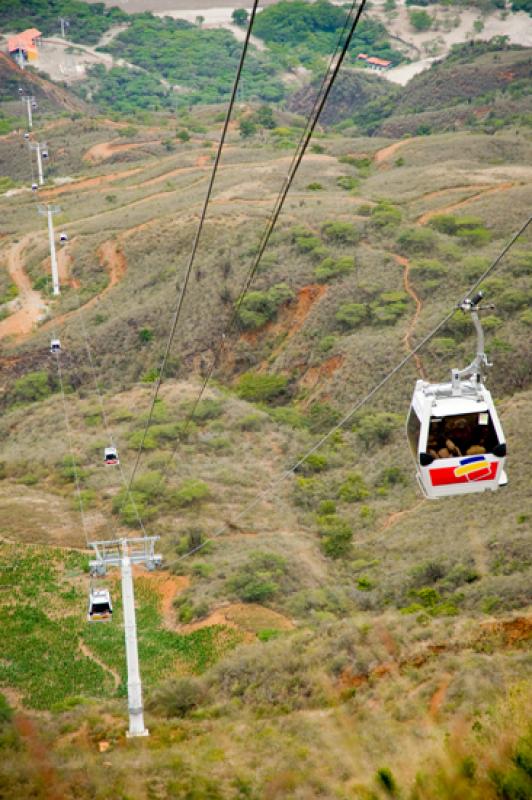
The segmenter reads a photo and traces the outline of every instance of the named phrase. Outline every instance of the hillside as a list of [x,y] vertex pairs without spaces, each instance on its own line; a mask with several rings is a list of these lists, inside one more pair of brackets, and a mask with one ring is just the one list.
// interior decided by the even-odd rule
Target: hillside
[[[428,502],[419,493],[403,429],[415,379],[447,380],[450,368],[468,364],[476,346],[470,323],[460,313],[355,416],[292,473],[290,469],[455,306],[530,215],[532,146],[524,96],[514,97],[523,113],[500,129],[451,130],[396,139],[333,124],[357,101],[362,116],[375,92],[392,110],[379,129],[434,113],[461,107],[463,97],[494,91],[498,102],[510,71],[521,88],[529,69],[528,51],[506,49],[439,64],[403,89],[390,89],[378,76],[348,73],[311,143],[250,291],[238,307],[245,278],[304,125],[305,94],[292,109],[240,102],[230,127],[185,303],[130,497],[125,492],[149,413],[153,390],[220,136],[222,106],[198,104],[191,109],[109,118],[87,103],[70,109],[71,93],[27,72],[40,94],[33,138],[48,145],[44,186],[31,193],[32,171],[20,129],[0,137],[2,235],[0,242],[0,622],[5,638],[0,663],[0,798],[45,800],[293,800],[386,800],[521,800],[532,793],[530,707],[531,565],[530,553],[531,269],[531,225],[486,282],[485,345],[493,365],[488,378],[507,437],[509,485],[497,492]],[[120,578],[114,569],[105,580],[115,603],[113,623],[92,626],[85,622],[89,584],[87,540],[140,535],[139,516],[149,534],[160,536],[163,571],[135,570],[139,647],[149,739],[128,740]],[[46,220],[36,212],[38,203],[55,204],[55,230],[69,235],[58,251],[61,295],[51,295]],[[12,79],[1,111],[16,114],[18,81]],[[112,441],[119,447],[120,468],[103,465],[103,450]],[[215,359],[213,378],[190,420],[201,385]],[[456,92],[443,99],[444,74],[456,79]],[[61,338],[60,372],[48,345]],[[236,308],[236,326],[225,331]]]

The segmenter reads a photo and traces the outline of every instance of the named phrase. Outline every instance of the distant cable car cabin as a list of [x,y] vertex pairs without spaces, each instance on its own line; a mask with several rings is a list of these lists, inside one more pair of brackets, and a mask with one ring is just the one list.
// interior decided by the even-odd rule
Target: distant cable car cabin
[[38,188],[38,184],[36,183],[32,183],[31,188],[33,192],[36,192]]
[[430,499],[497,489],[507,483],[505,470],[506,444],[503,431],[490,393],[483,384],[483,368],[490,366],[484,351],[484,335],[478,316],[478,306],[483,296],[481,291],[470,300],[466,299],[460,306],[464,312],[470,313],[477,333],[477,352],[474,361],[462,371],[451,370],[451,383],[431,384],[422,380],[417,381],[407,422],[407,435],[416,465],[416,477],[425,496]]
[[35,100],[31,102],[31,106],[33,110],[36,110],[38,107],[38,105],[36,101]]
[[59,339],[52,339],[50,345],[50,352],[53,354],[59,354],[61,351],[61,344]]
[[117,450],[115,447],[106,447],[104,451],[104,460],[106,465],[119,465],[119,460]]
[[29,140],[30,136],[29,132],[24,132],[23,137],[25,140]]
[[43,149],[41,153],[42,157],[42,158],[47,159],[48,157],[48,151],[47,149]]
[[66,232],[61,232],[59,238],[61,243],[64,244],[68,242],[68,236]]
[[98,622],[111,621],[113,612],[111,599],[109,591],[105,589],[91,589],[89,595],[89,602],[87,618],[88,622]]

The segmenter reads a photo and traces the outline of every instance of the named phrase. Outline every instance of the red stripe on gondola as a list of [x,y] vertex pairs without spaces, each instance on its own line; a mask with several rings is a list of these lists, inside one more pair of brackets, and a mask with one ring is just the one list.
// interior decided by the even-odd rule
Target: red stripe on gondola
[[441,486],[455,484],[460,484],[493,480],[496,478],[498,462],[491,462],[489,466],[489,472],[485,475],[475,480],[473,477],[462,476],[456,477],[455,472],[455,467],[446,467],[429,470],[432,486]]

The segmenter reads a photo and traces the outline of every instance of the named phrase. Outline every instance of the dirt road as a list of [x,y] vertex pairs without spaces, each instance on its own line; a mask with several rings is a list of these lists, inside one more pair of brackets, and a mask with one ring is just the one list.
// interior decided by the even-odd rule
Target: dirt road
[[10,248],[7,255],[7,266],[11,278],[20,291],[17,301],[19,306],[18,310],[0,322],[0,339],[10,336],[20,337],[30,333],[38,321],[46,316],[47,307],[40,294],[32,288],[31,281],[24,268],[24,251],[34,239],[34,234],[28,234]]

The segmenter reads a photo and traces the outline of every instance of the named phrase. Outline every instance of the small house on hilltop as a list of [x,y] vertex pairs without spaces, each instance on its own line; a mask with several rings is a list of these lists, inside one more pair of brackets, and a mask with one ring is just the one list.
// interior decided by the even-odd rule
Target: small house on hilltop
[[384,71],[388,69],[392,66],[392,62],[388,60],[381,59],[377,57],[369,56],[365,53],[361,53],[357,55],[357,59],[363,61],[367,65],[369,69],[380,72]]
[[35,61],[38,57],[38,47],[42,42],[42,34],[37,28],[32,28],[8,38],[8,50],[11,57],[17,61],[22,58],[26,61]]

